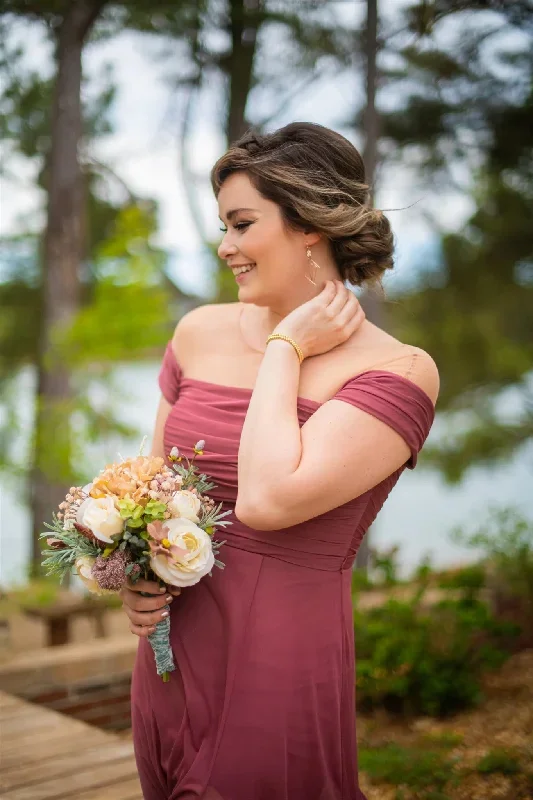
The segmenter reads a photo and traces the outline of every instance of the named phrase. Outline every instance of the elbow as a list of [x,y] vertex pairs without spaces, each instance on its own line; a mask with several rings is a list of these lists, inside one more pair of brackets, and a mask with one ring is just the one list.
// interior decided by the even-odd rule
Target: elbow
[[282,521],[283,516],[276,507],[267,501],[258,499],[255,501],[246,500],[242,499],[238,496],[235,509],[235,515],[240,522],[252,529],[260,531],[272,531],[279,530],[287,526]]

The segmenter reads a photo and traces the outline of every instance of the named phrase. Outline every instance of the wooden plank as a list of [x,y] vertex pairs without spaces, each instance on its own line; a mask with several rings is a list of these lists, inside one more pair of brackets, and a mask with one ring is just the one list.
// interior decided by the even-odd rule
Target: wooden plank
[[143,800],[136,768],[132,742],[56,712],[0,692],[0,729],[3,741],[0,753],[0,791],[2,800],[102,800]]
[[101,789],[117,781],[131,778],[136,772],[134,763],[129,759],[108,764],[101,768],[97,765],[93,765],[83,768],[79,766],[81,760],[78,756],[78,770],[69,776],[67,781],[61,777],[47,780],[34,785],[12,789],[4,793],[2,800],[72,800],[77,797],[82,790],[93,789]]
[[21,701],[17,698],[4,692],[0,691],[0,710],[16,708],[21,705]]
[[27,764],[39,763],[53,757],[59,752],[64,753],[72,753],[77,756],[84,747],[100,745],[102,741],[100,733],[97,729],[74,734],[68,730],[62,729],[50,733],[46,740],[38,742],[28,740],[27,746],[19,741],[8,747],[2,747],[0,753],[0,769],[8,769],[21,763],[22,759]]
[[59,749],[57,754],[43,763],[31,764],[24,762],[10,768],[2,768],[0,775],[0,788],[5,791],[61,776],[68,778],[73,773],[79,771],[79,763],[82,758],[83,763],[97,765],[98,770],[102,764],[126,759],[133,760],[133,747],[129,742],[113,742],[111,748],[107,742],[91,747],[86,747],[80,742],[77,750],[65,753]]
[[52,727],[63,726],[68,726],[69,723],[76,721],[63,716],[58,719],[54,716],[50,716],[48,710],[36,707],[33,714],[16,716],[8,721],[4,727],[8,730],[10,737],[17,735],[22,736],[48,730]]
[[143,797],[138,776],[129,780],[110,785],[102,789],[84,791],[77,794],[76,800],[143,800]]
[[8,724],[10,720],[30,717],[35,715],[35,707],[30,705],[21,707],[15,706],[8,708],[0,709],[0,725]]

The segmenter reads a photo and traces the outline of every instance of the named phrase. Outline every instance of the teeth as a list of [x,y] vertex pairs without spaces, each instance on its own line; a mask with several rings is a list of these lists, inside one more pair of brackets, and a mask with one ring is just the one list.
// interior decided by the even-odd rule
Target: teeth
[[247,265],[237,268],[233,269],[233,274],[236,276],[252,270],[255,266],[256,265]]

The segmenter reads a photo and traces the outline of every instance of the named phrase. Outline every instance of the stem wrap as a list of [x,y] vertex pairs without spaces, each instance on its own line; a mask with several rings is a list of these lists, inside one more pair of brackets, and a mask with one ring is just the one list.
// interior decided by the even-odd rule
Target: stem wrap
[[[156,624],[154,633],[148,635],[148,639],[154,653],[157,672],[158,676],[163,676],[164,681],[168,679],[168,674],[176,669],[170,642],[170,615]],[[152,596],[144,593],[140,593],[144,596]],[[170,612],[168,604],[165,609]]]

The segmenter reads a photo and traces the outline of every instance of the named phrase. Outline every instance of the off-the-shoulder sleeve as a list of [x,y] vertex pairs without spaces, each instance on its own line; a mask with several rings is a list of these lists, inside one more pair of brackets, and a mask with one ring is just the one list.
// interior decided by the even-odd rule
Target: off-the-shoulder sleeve
[[412,470],[416,465],[417,457],[428,435],[435,416],[433,403],[427,394],[415,383],[401,376],[390,372],[373,370],[350,379],[337,393],[334,398],[351,404],[372,415],[388,425],[402,437],[409,447],[411,456],[406,466]]
[[169,342],[166,348],[158,379],[160,389],[164,397],[172,406],[176,401],[178,397],[181,378],[181,371],[172,348],[172,342]]

